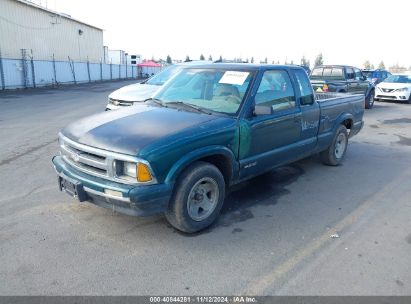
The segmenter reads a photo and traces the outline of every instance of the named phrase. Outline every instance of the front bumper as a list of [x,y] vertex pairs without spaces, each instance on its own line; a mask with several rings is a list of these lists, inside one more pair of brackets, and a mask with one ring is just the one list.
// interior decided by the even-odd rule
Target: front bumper
[[383,92],[378,89],[376,90],[375,91],[375,98],[379,100],[384,100],[403,101],[407,101],[410,99],[411,91],[401,92],[396,91],[390,92]]
[[173,185],[169,184],[141,185],[136,186],[123,184],[88,175],[73,168],[64,162],[61,156],[55,156],[52,160],[55,169],[59,177],[59,186],[61,179],[67,180],[78,186],[81,191],[80,196],[86,195],[79,200],[82,201],[87,201],[99,206],[120,212],[128,215],[137,216],[148,216],[161,213],[167,210],[172,191]]

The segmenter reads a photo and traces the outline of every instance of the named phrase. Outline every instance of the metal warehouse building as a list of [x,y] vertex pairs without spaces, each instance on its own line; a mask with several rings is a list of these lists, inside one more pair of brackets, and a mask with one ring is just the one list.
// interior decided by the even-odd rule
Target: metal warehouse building
[[104,60],[103,37],[103,30],[96,27],[74,19],[67,15],[53,11],[24,0],[0,0],[0,49],[2,58],[21,58],[26,54],[38,60],[50,60],[54,57],[55,60],[71,60],[79,62],[85,62],[86,61],[98,63]]

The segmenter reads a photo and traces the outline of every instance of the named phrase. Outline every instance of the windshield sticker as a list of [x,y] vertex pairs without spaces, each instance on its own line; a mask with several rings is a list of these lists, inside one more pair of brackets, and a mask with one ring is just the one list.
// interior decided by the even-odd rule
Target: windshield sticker
[[220,80],[219,83],[223,84],[242,85],[245,81],[249,74],[249,72],[230,71],[226,71],[223,76]]

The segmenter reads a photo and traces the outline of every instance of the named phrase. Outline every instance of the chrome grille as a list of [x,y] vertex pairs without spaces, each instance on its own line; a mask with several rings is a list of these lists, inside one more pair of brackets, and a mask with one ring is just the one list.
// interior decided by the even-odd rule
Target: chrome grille
[[60,146],[60,151],[64,161],[70,165],[81,171],[97,176],[106,178],[110,177],[110,169],[113,165],[111,160],[102,152],[100,153],[93,148],[92,151],[85,146],[80,145],[74,142],[63,136],[60,136],[59,142]]
[[[122,175],[121,172],[116,172],[122,168],[122,162],[130,162],[134,163],[141,162],[149,165],[146,161],[132,156],[99,149],[85,145],[77,143],[66,137],[61,134],[59,134],[60,153],[64,161],[70,166],[78,170],[91,175],[126,184],[138,184],[137,180],[131,177]],[[153,177],[153,181],[148,183],[153,183],[157,181]]]

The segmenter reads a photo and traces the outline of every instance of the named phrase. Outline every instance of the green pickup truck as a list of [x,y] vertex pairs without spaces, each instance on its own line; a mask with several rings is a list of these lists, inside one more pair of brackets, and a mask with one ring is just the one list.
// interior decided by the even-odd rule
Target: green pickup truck
[[179,230],[190,233],[204,229],[216,220],[222,207],[227,189],[231,186],[278,167],[318,153],[326,165],[340,165],[345,155],[349,137],[358,133],[363,125],[364,95],[352,95],[333,93],[315,94],[305,71],[301,67],[292,66],[214,63],[209,65],[191,66],[183,69],[158,92],[144,103],[118,110],[101,113],[77,121],[64,128],[59,135],[60,154],[53,158],[54,167],[58,175],[58,184],[61,190],[81,201],[87,201],[128,215],[145,216],[163,213],[172,226]]
[[366,76],[362,74],[361,70],[355,67],[340,65],[325,65],[323,66],[316,66],[312,71],[310,77],[311,83],[315,92],[334,92],[356,94],[361,94],[365,95],[365,102],[364,106],[366,109],[370,109],[374,106],[375,84],[368,80]]

